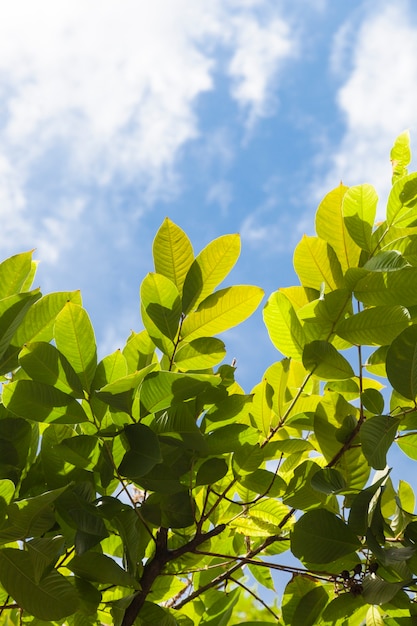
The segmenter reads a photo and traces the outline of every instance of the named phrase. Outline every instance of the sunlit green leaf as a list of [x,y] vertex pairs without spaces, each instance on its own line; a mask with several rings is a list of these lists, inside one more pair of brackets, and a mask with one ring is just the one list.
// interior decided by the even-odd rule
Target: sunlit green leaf
[[175,354],[174,361],[179,369],[184,370],[197,370],[208,369],[216,365],[222,361],[226,355],[225,344],[219,339],[211,337],[199,337],[187,343],[182,343]]
[[303,353],[303,363],[304,367],[316,376],[326,380],[341,380],[351,378],[355,375],[350,363],[329,343],[325,341],[313,341],[305,346]]
[[393,171],[392,180],[393,185],[398,180],[408,174],[407,166],[411,161],[410,138],[409,131],[405,131],[397,137],[391,150],[390,157]]
[[33,251],[23,253],[12,256],[0,263],[0,300],[19,293],[22,291],[26,281],[31,272],[32,266],[32,255]]
[[328,243],[321,238],[304,236],[294,252],[294,266],[301,282],[304,287],[311,287],[320,291],[323,284],[326,286],[326,290],[333,290],[344,286],[342,270],[338,259],[334,251]]
[[97,352],[94,332],[87,312],[80,306],[71,302],[67,302],[63,309],[57,315],[54,328],[54,335],[57,348],[67,359],[80,379],[85,390],[89,391],[91,382],[94,375],[97,363]]
[[200,337],[212,336],[230,329],[247,319],[256,309],[262,300],[263,294],[263,290],[258,287],[243,285],[241,286],[234,286],[222,289],[207,297],[200,305],[197,311],[187,316],[182,327],[181,333],[181,337],[187,339],[187,341]]
[[168,218],[165,218],[155,237],[153,244],[153,253],[155,268],[156,272],[166,277],[175,284],[181,294],[185,277],[194,259],[194,255],[192,245],[189,239],[182,229]]
[[375,190],[369,183],[348,188],[343,198],[343,203],[342,208],[345,226],[353,240],[364,250],[371,251],[371,236],[375,218],[378,198]]
[[415,210],[417,202],[417,173],[412,173],[397,180],[393,186],[388,199],[387,208],[387,221],[389,226],[393,225],[398,226],[408,226],[415,225]]
[[278,291],[272,294],[265,305],[263,312],[264,321],[268,331],[271,340],[275,347],[285,356],[301,359],[302,353],[306,340],[303,329],[295,311],[291,303],[282,292]]
[[361,250],[350,234],[343,216],[342,208],[348,187],[341,184],[328,193],[320,203],[316,213],[316,229],[317,235],[331,246],[339,261],[343,272],[344,272],[350,267],[356,267],[360,256]]
[[26,343],[19,355],[19,362],[25,371],[33,380],[51,385],[64,392],[73,395],[78,398],[83,398],[84,394],[81,382],[74,370],[64,355],[52,345],[45,342]]
[[206,297],[210,295],[229,273],[235,264],[240,254],[240,236],[235,234],[221,236],[209,243],[197,256],[191,266],[185,279],[183,291],[183,312],[186,314],[195,309]]
[[[181,314],[181,305],[179,293],[177,288],[171,280],[160,274],[154,273],[148,273],[141,285],[141,300],[142,306],[146,313],[146,317],[143,317],[144,324],[152,338],[155,336],[153,332],[156,328],[158,333],[155,338],[162,336],[173,341],[177,335]],[[152,321],[153,327],[149,328],[146,323],[148,318]]]
[[3,390],[3,401],[6,407],[13,413],[18,416],[35,421],[50,423],[53,422],[64,424],[71,424],[87,421],[87,416],[80,403],[73,397],[54,387],[41,383],[28,380],[22,380],[14,383],[8,383]]
[[221,381],[220,376],[201,374],[186,374],[162,371],[148,374],[141,386],[140,397],[141,402],[147,411],[151,413],[165,409],[174,404],[179,403],[191,398],[195,398],[199,394],[213,387],[217,387]]
[[357,282],[354,290],[354,294],[357,299],[367,305],[396,305],[409,306],[417,304],[417,267],[406,267],[398,271],[390,272],[371,272]]
[[337,334],[348,341],[353,344],[382,345],[389,344],[403,330],[409,325],[410,320],[410,316],[407,309],[401,306],[377,306],[379,307],[368,308],[356,314],[342,320],[337,326],[336,330]]

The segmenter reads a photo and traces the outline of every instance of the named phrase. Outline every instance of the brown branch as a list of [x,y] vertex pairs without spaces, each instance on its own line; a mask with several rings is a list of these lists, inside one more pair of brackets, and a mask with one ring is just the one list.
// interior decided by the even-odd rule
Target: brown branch
[[156,578],[161,574],[166,564],[180,557],[184,554],[195,551],[198,546],[213,537],[218,535],[225,530],[226,526],[222,524],[205,533],[198,533],[187,543],[174,550],[167,549],[167,538],[168,530],[161,527],[157,533],[155,555],[145,566],[140,581],[141,589],[134,597],[132,601],[126,610],[121,626],[132,626],[134,623],[148,595]]

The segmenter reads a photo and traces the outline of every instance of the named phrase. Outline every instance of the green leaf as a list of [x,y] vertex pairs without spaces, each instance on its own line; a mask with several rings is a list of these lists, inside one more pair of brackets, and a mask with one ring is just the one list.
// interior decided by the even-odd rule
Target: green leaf
[[197,370],[208,369],[220,363],[225,358],[226,354],[225,344],[220,339],[209,337],[199,337],[187,343],[181,342],[179,349],[175,352],[174,362],[180,370]]
[[305,368],[316,376],[325,380],[342,380],[354,377],[354,372],[348,361],[329,343],[325,341],[320,341],[316,340],[306,345],[303,352],[303,364]]
[[187,374],[162,371],[149,373],[142,384],[140,392],[140,401],[147,412],[152,413],[165,409],[175,404],[181,403],[188,399],[194,398],[201,393],[219,385],[221,381],[220,376],[200,374]]
[[378,198],[376,191],[370,184],[364,184],[349,188],[344,196],[342,209],[344,218],[345,225],[350,235],[357,245],[364,250],[371,252],[371,237],[376,213]]
[[174,283],[180,293],[182,292],[183,284],[188,271],[194,259],[194,255],[192,245],[189,239],[182,229],[168,218],[165,218],[155,237],[153,244],[153,253],[155,268],[155,272],[164,276]]
[[311,486],[318,491],[328,494],[343,492],[346,488],[346,481],[340,472],[336,469],[327,467],[319,470],[311,477]]
[[388,226],[400,226],[405,227],[415,225],[416,218],[415,215],[415,209],[417,201],[417,173],[413,173],[399,179],[394,184],[390,193],[387,204],[387,220]]
[[316,509],[306,513],[296,522],[291,535],[291,546],[293,554],[302,561],[316,563],[330,563],[359,549],[361,545],[356,536],[340,518],[324,509]]
[[32,255],[33,251],[18,254],[10,257],[1,263],[0,264],[0,300],[19,293],[22,291],[28,277],[31,273],[32,265]]
[[229,273],[235,264],[240,254],[240,236],[236,234],[222,236],[209,243],[197,256],[191,266],[185,279],[183,291],[183,312],[186,314],[193,310],[208,296],[213,293],[214,289],[220,284]]
[[55,321],[54,334],[56,345],[59,351],[64,354],[80,379],[85,390],[89,392],[92,379],[93,379],[97,364],[97,352],[94,331],[87,313],[81,306],[68,301],[63,308],[58,314]]
[[397,443],[400,449],[409,457],[414,460],[417,460],[417,434],[410,434],[406,433],[408,434],[403,435],[397,439]]
[[385,345],[391,343],[395,337],[409,325],[410,317],[408,310],[401,306],[377,306],[379,307],[368,308],[356,314],[342,320],[336,327],[336,331],[339,336],[353,344],[380,345]]
[[53,386],[60,390],[79,398],[83,398],[84,394],[81,382],[74,370],[64,355],[59,352],[53,345],[45,342],[26,343],[19,355],[19,363],[25,371],[33,380]]
[[75,575],[88,580],[105,584],[120,585],[124,587],[129,587],[138,588],[137,582],[110,557],[100,553],[90,551],[80,556],[76,556],[66,565]]
[[9,595],[17,602],[20,607],[36,618],[47,621],[52,620],[60,620],[76,612],[78,605],[78,597],[74,588],[67,579],[54,569],[48,573],[39,583],[35,583],[30,554],[22,551],[10,548],[5,548],[0,551],[0,580]]
[[63,551],[65,540],[63,536],[59,535],[51,538],[46,537],[36,538],[26,542],[26,548],[30,556],[33,569],[34,581],[38,584],[47,572],[51,570],[56,561]]
[[284,356],[294,358],[300,360],[306,342],[306,338],[302,326],[292,305],[284,293],[280,291],[275,291],[269,298],[264,308],[263,313],[264,322],[267,328],[269,336],[273,344]]
[[272,424],[274,419],[274,414],[272,411],[272,400],[274,391],[270,384],[265,379],[252,389],[253,399],[250,408],[250,414],[253,419],[253,422],[259,430],[265,437],[268,436]]
[[324,283],[327,292],[344,286],[343,275],[340,263],[333,249],[327,242],[320,238],[304,236],[296,248],[294,254],[294,267],[303,287],[310,287],[320,291]]
[[352,502],[348,522],[348,524],[356,536],[365,536],[368,529],[368,525],[370,521],[370,504],[376,493],[386,481],[389,473],[388,470],[382,477],[369,487],[359,492],[354,498]]
[[397,137],[391,150],[390,156],[393,173],[392,180],[393,185],[398,180],[408,174],[407,166],[411,161],[410,138],[409,131],[405,131]]
[[402,582],[387,582],[378,576],[370,574],[365,576],[362,582],[363,588],[363,599],[370,604],[377,605],[386,603],[393,599],[398,592],[406,583],[406,581]]
[[377,415],[383,414],[384,406],[384,398],[382,394],[378,390],[370,388],[365,390],[361,395],[361,400],[364,407],[368,410]]
[[132,373],[142,369],[152,363],[156,359],[155,354],[155,345],[145,329],[139,333],[132,332],[128,339],[126,344],[122,351],[127,363],[129,373]]
[[[173,342],[178,332],[179,324],[181,316],[181,305],[179,293],[177,288],[171,280],[160,274],[152,273],[148,273],[141,285],[140,293],[142,306],[146,313],[143,318],[143,322],[151,337],[157,339],[164,337],[168,338]],[[148,318],[152,321],[152,326],[147,325]],[[155,335],[155,328],[157,332]]]
[[143,516],[153,524],[167,528],[186,528],[194,523],[194,506],[188,491],[183,490],[172,494],[151,494],[142,505],[141,510]]
[[131,479],[135,479],[148,473],[154,466],[162,461],[160,447],[158,437],[148,426],[139,423],[125,426],[124,430],[124,434],[127,440],[129,448],[122,460],[118,468],[121,475],[126,476]]
[[298,604],[294,613],[293,624],[299,624],[305,626],[313,626],[318,623],[317,621],[328,601],[329,597],[325,589],[321,586],[313,589],[303,596],[302,601]]
[[385,469],[386,465],[386,456],[389,449],[394,440],[397,430],[401,420],[390,416],[378,415],[365,420],[360,429],[360,436],[362,447],[362,451],[368,462],[374,469]]
[[364,264],[363,269],[375,272],[388,272],[397,271],[406,267],[410,267],[410,264],[398,250],[385,250],[373,256]]
[[15,490],[15,485],[11,480],[7,479],[2,479],[0,482],[0,522],[2,521],[6,511],[7,507],[10,503],[13,497]]
[[22,321],[30,308],[41,296],[38,289],[31,292],[9,296],[0,300],[0,357],[2,357],[11,343],[13,337]]
[[29,420],[49,423],[54,422],[64,424],[73,424],[87,421],[88,419],[86,414],[80,403],[73,397],[54,387],[42,383],[29,380],[23,380],[5,385],[3,389],[3,403],[11,412],[18,416]]
[[386,365],[387,377],[393,388],[406,398],[413,400],[417,397],[417,326],[413,325],[403,331],[392,343],[387,352],[386,361]]
[[262,566],[257,566],[253,564],[248,564],[248,568],[253,577],[262,585],[266,588],[275,591],[273,580],[269,569]]
[[49,342],[53,337],[53,328],[56,317],[68,301],[81,305],[81,296],[79,291],[71,292],[58,292],[45,295],[30,308],[22,323],[19,327],[13,339],[13,344],[21,347],[24,343],[44,341]]
[[196,479],[195,486],[213,484],[222,479],[226,474],[228,470],[228,466],[224,459],[214,457],[206,460],[200,467],[197,473]]
[[181,336],[189,341],[199,337],[212,336],[230,329],[246,320],[256,309],[262,300],[264,292],[259,287],[243,285],[244,286],[234,286],[222,289],[207,297],[200,305],[197,311],[187,316],[182,327]]
[[367,305],[394,305],[411,306],[417,304],[417,267],[406,267],[398,271],[384,272],[371,272],[357,282],[354,290],[354,294],[357,299]]
[[318,236],[329,244],[335,253],[340,263],[343,273],[350,267],[356,267],[361,253],[361,250],[351,237],[345,223],[342,212],[342,207],[345,195],[349,188],[341,184],[326,195],[320,204],[316,213],[316,231]]

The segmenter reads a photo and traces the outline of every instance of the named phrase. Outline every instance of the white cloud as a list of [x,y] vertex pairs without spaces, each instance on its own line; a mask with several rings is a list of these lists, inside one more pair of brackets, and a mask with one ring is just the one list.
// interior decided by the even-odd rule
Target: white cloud
[[266,19],[264,23],[256,22],[246,16],[236,18],[234,22],[237,42],[237,48],[230,62],[229,71],[235,82],[232,91],[233,95],[243,108],[248,110],[248,126],[252,126],[258,117],[268,115],[275,104],[275,92],[271,89],[271,85],[277,76],[284,60],[294,55],[296,51],[296,44],[287,22],[280,18]]
[[[320,184],[318,192],[320,196],[342,180],[349,186],[369,182],[375,186],[381,198],[385,199],[390,187],[391,172],[389,158],[390,149],[396,136],[406,128],[417,128],[417,25],[406,2],[396,2],[392,1],[386,2],[375,11],[375,6],[370,2],[368,13],[358,28],[352,28],[352,24],[343,24],[340,32],[344,40],[342,58],[346,60],[347,51],[351,51],[351,70],[338,93],[337,101],[345,120],[346,130],[340,145],[332,156],[332,165],[324,185]],[[340,61],[340,43],[336,32],[333,59],[334,68]],[[383,217],[384,206],[381,202],[379,217]],[[349,35],[352,39],[346,42]]]
[[[121,179],[144,190],[143,204],[177,189],[176,160],[183,147],[201,133],[195,105],[201,95],[215,88],[215,71],[232,79],[231,95],[246,112],[250,125],[269,111],[277,87],[276,80],[284,60],[293,53],[295,43],[288,26],[280,14],[279,6],[272,7],[267,0],[252,0],[244,3],[216,0],[155,0],[149,3],[139,3],[134,0],[92,0],[87,3],[80,0],[40,0],[34,3],[29,0],[17,0],[2,4],[0,27],[0,197],[0,217],[14,216],[0,237],[3,248],[26,245],[29,240],[51,259],[56,259],[61,241],[70,241],[77,219],[87,211],[88,195],[80,201],[80,189],[70,190],[71,186],[106,186]],[[77,208],[70,216],[56,207],[56,198],[39,191],[46,176],[54,180],[56,194],[64,194],[67,205],[74,196]],[[219,58],[226,60],[219,66]]]

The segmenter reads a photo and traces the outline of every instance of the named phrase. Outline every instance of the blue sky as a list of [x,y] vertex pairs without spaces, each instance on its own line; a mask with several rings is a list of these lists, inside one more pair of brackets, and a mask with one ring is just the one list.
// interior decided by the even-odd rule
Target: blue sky
[[[304,231],[312,234],[315,208],[323,195],[342,181],[349,185],[371,182],[384,199],[390,184],[389,150],[395,137],[404,129],[417,127],[417,8],[405,0],[336,2],[327,0],[155,0],[148,3],[135,0],[37,0],[1,1],[0,29],[0,244],[3,257],[34,247],[40,263],[38,281],[45,292],[81,288],[85,305],[96,329],[101,356],[123,345],[131,329],[141,330],[137,295],[142,278],[152,269],[151,244],[156,231],[166,214],[191,237],[196,253],[214,237],[231,232],[241,232],[243,253],[228,282],[259,284],[268,295],[281,286],[295,284],[291,252]],[[239,382],[249,391],[269,364],[280,358],[268,340],[260,309],[252,319],[226,336],[230,359],[237,358]]]

